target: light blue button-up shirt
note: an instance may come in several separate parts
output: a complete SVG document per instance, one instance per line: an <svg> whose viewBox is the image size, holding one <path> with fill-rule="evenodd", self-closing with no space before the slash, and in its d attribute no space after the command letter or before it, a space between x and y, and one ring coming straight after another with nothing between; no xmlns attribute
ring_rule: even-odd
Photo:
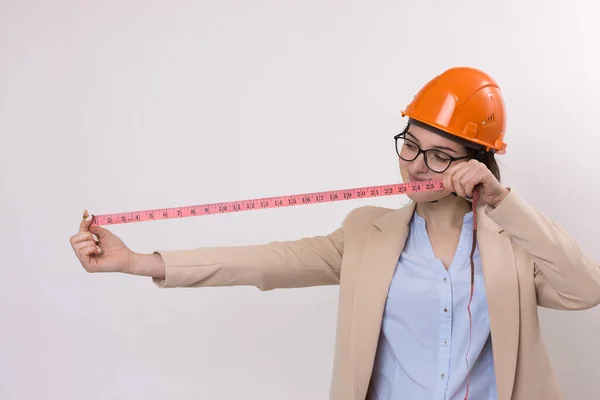
<svg viewBox="0 0 600 400"><path fill-rule="evenodd" d="M466 359L467 353L471 370L469 386L469 400L496 400L497 396L486 294L478 248L474 254L475 276L474 296L471 303L472 323L471 345L468 349L470 324L467 307L470 295L470 254L472 241L473 217L472 212L465 215L459 243L455 256L448 270L435 256L427 233L425 220L415 212L405 247L399 259L389 290L369 394L371 400L465 400L467 369Z"/></svg>

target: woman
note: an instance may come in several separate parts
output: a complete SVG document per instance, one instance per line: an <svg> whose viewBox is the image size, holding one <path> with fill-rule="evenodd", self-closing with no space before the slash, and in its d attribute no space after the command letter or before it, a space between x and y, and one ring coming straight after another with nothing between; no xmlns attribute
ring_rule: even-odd
<svg viewBox="0 0 600 400"><path fill-rule="evenodd" d="M77 257L87 272L120 272L152 277L158 287L251 285L264 289L340 284L337 337L330 398L335 400L446 399L554 400L562 397L541 336L536 306L567 310L588 309L600 303L600 269L559 226L524 201L515 190L502 186L494 154L504 154L505 109L499 87L487 74L473 68L453 68L430 80L402 113L409 118L407 128L395 138L403 181L442 180L445 190L410 194L411 204L396 210L371 206L353 209L338 229L327 235L262 245L155 252L147 255L133 252L108 230L92 225L86 210L79 232L70 239Z"/></svg>

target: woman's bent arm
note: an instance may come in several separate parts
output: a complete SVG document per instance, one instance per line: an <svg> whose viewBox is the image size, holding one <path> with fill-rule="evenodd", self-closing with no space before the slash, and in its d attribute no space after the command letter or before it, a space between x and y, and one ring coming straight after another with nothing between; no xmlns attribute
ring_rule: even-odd
<svg viewBox="0 0 600 400"><path fill-rule="evenodd" d="M588 309L600 304L600 266L580 249L573 239L560 227L541 212L530 206L511 189L511 193L497 207L486 214L509 233L514 243L528 252L533 258L535 265L535 282L539 305L544 307L558 309Z"/></svg>

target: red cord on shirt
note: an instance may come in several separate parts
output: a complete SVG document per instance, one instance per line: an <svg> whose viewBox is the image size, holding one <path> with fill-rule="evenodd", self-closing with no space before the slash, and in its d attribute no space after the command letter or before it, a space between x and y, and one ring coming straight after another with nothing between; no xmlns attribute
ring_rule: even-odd
<svg viewBox="0 0 600 400"><path fill-rule="evenodd" d="M472 316L470 308L474 290L474 255L476 247L477 239L477 212L476 208L479 197L479 193L476 187L473 192L472 211L473 209L473 239L471 252L470 256L471 274L471 283L470 296L468 304L469 324L470 324L469 335L469 343L466 355L466 361L468 370L467 375L467 386L465 396L465 400L467 400L469 391L470 375L470 370L468 358L471 344L472 328Z"/></svg>

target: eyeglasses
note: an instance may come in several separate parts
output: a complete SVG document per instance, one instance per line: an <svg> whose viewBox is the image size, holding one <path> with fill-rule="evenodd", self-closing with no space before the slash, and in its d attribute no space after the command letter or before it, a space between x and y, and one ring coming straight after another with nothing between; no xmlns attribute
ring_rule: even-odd
<svg viewBox="0 0 600 400"><path fill-rule="evenodd" d="M406 131L394 136L396 151L400 158L405 161L414 161L422 152L424 155L424 161L427 167L434 172L441 173L447 170L453 161L456 161L469 158L470 156L454 157L438 149L429 149L425 150L421 149L417 143L410 139L406 139Z"/></svg>

